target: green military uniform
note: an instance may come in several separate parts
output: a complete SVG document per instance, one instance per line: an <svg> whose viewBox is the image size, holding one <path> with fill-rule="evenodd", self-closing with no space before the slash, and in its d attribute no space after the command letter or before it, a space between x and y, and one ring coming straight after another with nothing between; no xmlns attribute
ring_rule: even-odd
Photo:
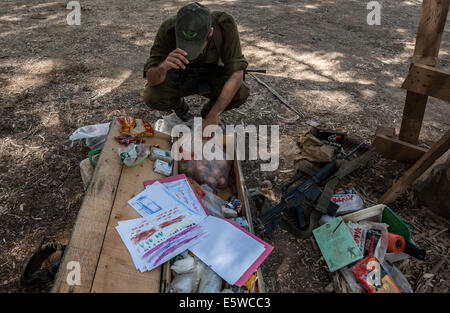
<svg viewBox="0 0 450 313"><path fill-rule="evenodd" d="M205 107L203 111L208 112L219 96L225 83L233 72L246 69L248 64L241 50L240 41L237 26L232 16L224 12L216 12L211 13L214 32L220 27L222 43L216 45L214 36L210 39L205 52L189 64L223 64L224 68L220 74L214 75L210 82L211 91L209 97L211 101L208 108ZM180 74L172 70L167 73L165 81L157 86L151 86L147 85L141 94L146 104L152 108L158 110L169 111L175 108L180 101L180 98L199 93L197 80L189 79L181 86L176 84ZM176 49L175 28L175 15L164 21L159 28L144 69L146 73L150 67L157 66L165 60L169 53ZM226 109L229 110L240 106L245 102L249 94L249 90L244 81Z"/></svg>

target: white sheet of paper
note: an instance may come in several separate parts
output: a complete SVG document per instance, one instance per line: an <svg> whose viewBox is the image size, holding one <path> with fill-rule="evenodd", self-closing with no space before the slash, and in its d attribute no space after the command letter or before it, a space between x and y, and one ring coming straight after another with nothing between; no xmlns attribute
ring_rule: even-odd
<svg viewBox="0 0 450 313"><path fill-rule="evenodd" d="M176 181L164 183L155 182L154 184L146 186L144 190L128 201L128 204L142 216L145 217L160 211L162 207L156 204L152 199L149 189L157 183L162 185L167 188L175 199L180 202L192 213L197 216L195 220L201 220L207 215L194 193L186 179L181 179Z"/></svg>
<svg viewBox="0 0 450 313"><path fill-rule="evenodd" d="M265 250L265 246L253 238L240 229L228 222L213 216L208 216L199 224L204 227L209 234L195 245L189 249L193 253L211 268L215 272L231 285L234 285L239 279Z"/></svg>
<svg viewBox="0 0 450 313"><path fill-rule="evenodd" d="M145 190L149 200L162 209L148 216L132 220L124 221L119 222L116 228L122 240L129 251L136 268L142 271L150 270L154 268L192 246L201 238L205 237L207 231L197 223L202 220L197 215L188 210L186 206L172 195L167 188L158 182L156 182Z"/></svg>
<svg viewBox="0 0 450 313"><path fill-rule="evenodd" d="M203 208L191 187L186 179L180 179L175 181L170 182L162 183L177 199L185 204L189 208L191 212L200 216L206 217L206 214ZM149 188L151 185L146 187Z"/></svg>

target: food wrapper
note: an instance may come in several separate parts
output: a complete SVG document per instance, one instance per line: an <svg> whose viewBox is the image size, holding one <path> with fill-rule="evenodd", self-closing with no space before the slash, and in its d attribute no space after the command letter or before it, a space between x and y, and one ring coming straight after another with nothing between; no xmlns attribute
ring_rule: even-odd
<svg viewBox="0 0 450 313"><path fill-rule="evenodd" d="M120 156L123 163L128 166L133 167L137 166L143 162L148 156L150 152L150 146L147 144L135 144L133 143L128 146L123 148L119 148L118 150L119 156Z"/></svg>
<svg viewBox="0 0 450 313"><path fill-rule="evenodd" d="M155 163L154 161L154 166L153 168L154 172L162 174L166 176L171 176L173 167L172 164L169 163L161 160L160 159L156 159Z"/></svg>
<svg viewBox="0 0 450 313"><path fill-rule="evenodd" d="M135 137L153 136L154 135L154 131L151 125L147 121L140 119L135 119L132 117L118 117L117 120L120 123L121 127L120 133L123 134L130 134Z"/></svg>
<svg viewBox="0 0 450 313"><path fill-rule="evenodd" d="M360 261L353 267L350 270L354 275L357 280L361 283L368 292L373 293L401 293L401 291L394 282L390 276L383 268L378 261L374 256L370 256Z"/></svg>
<svg viewBox="0 0 450 313"><path fill-rule="evenodd" d="M132 127L133 129L136 125L136 122L134 118L130 117L118 117L117 120L120 123L121 127L120 133L123 134L129 134L131 129Z"/></svg>
<svg viewBox="0 0 450 313"><path fill-rule="evenodd" d="M141 137L152 136L154 135L154 131L151 125L147 121L139 119L136 119L136 126L130 130L131 134L136 137Z"/></svg>

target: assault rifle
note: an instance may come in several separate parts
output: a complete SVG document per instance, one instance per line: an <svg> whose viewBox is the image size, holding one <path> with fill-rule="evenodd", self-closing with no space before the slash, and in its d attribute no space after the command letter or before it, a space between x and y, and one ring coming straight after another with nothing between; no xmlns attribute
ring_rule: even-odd
<svg viewBox="0 0 450 313"><path fill-rule="evenodd" d="M177 88L181 88L185 84L187 80L193 80L198 81L199 94L204 96L210 94L210 82L214 77L223 72L224 68L223 65L200 63L202 64L190 64L186 65L186 69L173 69L168 72L176 73L179 75L175 85ZM244 69L244 81L245 79L245 74L250 73L266 73L266 70L260 69Z"/></svg>
<svg viewBox="0 0 450 313"><path fill-rule="evenodd" d="M272 239L272 232L274 228L282 218L282 212L287 209L296 208L298 225L301 230L305 230L309 228L309 222L306 222L304 211L304 202L309 201L313 203L317 202L322 192L318 185L334 174L337 169L336 163L338 158L336 158L321 169L316 174L288 192L290 186L296 183L301 178L298 178L289 183L282 188L282 198L279 204L266 213L261 217L256 219L254 223L256 229L260 232L264 232L269 239ZM328 205L327 212L328 215L335 216L337 209L340 207L331 201ZM362 143L341 158L348 160L350 156L366 146Z"/></svg>

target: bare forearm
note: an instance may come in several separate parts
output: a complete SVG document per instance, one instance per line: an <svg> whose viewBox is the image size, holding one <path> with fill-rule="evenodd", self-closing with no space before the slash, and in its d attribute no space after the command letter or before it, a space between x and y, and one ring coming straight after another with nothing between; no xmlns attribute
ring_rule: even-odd
<svg viewBox="0 0 450 313"><path fill-rule="evenodd" d="M215 103L211 109L210 114L215 116L219 116L227 107L234 97L236 93L242 85L243 79L243 71L241 70L233 73L225 83L223 88L218 98Z"/></svg>
<svg viewBox="0 0 450 313"><path fill-rule="evenodd" d="M151 67L147 72L147 81L150 86L155 86L161 84L165 80L167 73L168 69L164 66L164 62L159 65L154 67Z"/></svg>

